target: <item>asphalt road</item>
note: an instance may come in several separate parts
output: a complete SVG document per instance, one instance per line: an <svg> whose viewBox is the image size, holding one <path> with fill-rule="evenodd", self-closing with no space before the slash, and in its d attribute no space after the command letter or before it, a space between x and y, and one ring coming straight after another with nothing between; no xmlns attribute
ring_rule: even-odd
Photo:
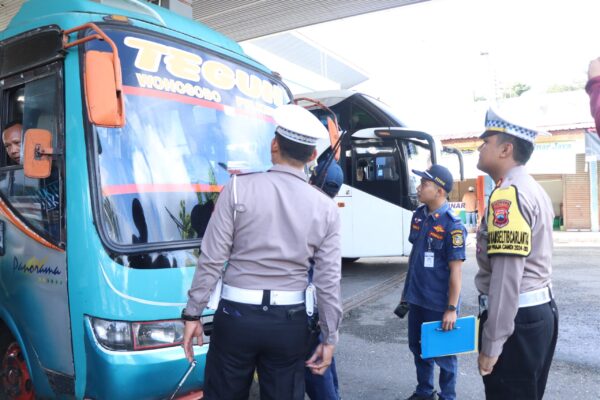
<svg viewBox="0 0 600 400"><path fill-rule="evenodd" d="M554 252L554 291L560 314L559 339L544 399L600 399L600 342L598 335L600 328L600 248L558 247ZM375 399L380 400L406 398L412 393L416 384L414 365L407 344L407 322L396 317L392 312L399 299L401 285L397 284L391 289L380 293L379 297L348 312L343 323L340 342L336 354L343 400ZM484 399L482 382L476 367L476 354L459 356L459 378L456 391L459 399ZM477 268L474 259L474 250L471 246L468 250L468 257L463 274L462 315L477 314L477 298L473 283L473 278ZM405 267L405 259L397 259L399 274ZM375 274L376 266L371 266Z"/></svg>
<svg viewBox="0 0 600 400"><path fill-rule="evenodd" d="M407 343L407 322L396 317L392 312L398 302L407 266L407 258L380 258L363 260L343 266L342 291L346 311L336 355L341 392L343 400L380 400L403 399L413 393L416 383L414 364ZM554 291L560 314L559 339L544 399L549 400L599 399L600 395L600 269L600 247L574 247L571 243L568 247L559 247L554 249L553 264ZM484 398L483 385L476 366L476 354L459 356L459 377L457 387L458 400L479 400ZM474 246L470 245L467 252L468 258L463 269L462 315L477 315L477 295L472 281L477 268L474 256ZM260 399L255 385L250 396L251 400Z"/></svg>

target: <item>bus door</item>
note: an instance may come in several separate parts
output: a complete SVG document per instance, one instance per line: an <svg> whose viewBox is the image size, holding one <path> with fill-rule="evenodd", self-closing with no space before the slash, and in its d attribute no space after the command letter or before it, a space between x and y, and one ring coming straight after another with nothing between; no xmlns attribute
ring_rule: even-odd
<svg viewBox="0 0 600 400"><path fill-rule="evenodd" d="M408 239L410 220L413 211L418 205L416 190L418 179L410 170L415 169L423 170L436 161L435 144L430 136L422 132L399 128L377 128L361 130L353 134L346 154L350 155L352 167L351 186L351 209L344 212L351 213L351 234L344 226L343 245L343 257L358 257L408 255L410 250Z"/></svg>
<svg viewBox="0 0 600 400"><path fill-rule="evenodd" d="M54 61L9 75L0 75L0 131L10 128L16 135L3 135L3 145L0 149L0 289L0 355L4 373L23 378L29 368L36 385L58 387L58 393L72 392L74 373L69 314L65 244L66 240L64 189L64 170L63 157L59 154L64 154L63 70L61 61ZM25 134L31 128L43 129L52 132L52 147L55 153L50 176L41 180L25 176L23 165ZM3 387L4 392L18 393L19 382L7 381L16 388ZM9 57L13 65L19 65L20 53L12 52ZM14 139L11 145L9 139Z"/></svg>

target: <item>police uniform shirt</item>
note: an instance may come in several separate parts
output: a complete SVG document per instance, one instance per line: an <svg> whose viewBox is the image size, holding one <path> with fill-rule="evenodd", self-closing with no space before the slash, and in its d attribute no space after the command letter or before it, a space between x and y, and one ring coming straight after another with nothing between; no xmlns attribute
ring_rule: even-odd
<svg viewBox="0 0 600 400"><path fill-rule="evenodd" d="M317 300L321 326L325 343L336 344L338 339L338 330L342 317L340 282L341 276L341 262L340 219L336 204L326 195L307 183L303 171L284 165L274 165L268 172L240 175L236 179L237 202L235 222L233 217L234 205L232 181L225 185L219 197L202 242L199 264L193 279L186 310L189 315L200 315L207 303L211 289L215 286L224 264L229 262L223 280L226 285L247 289L300 291L306 289L310 258L314 260L314 284L317 290Z"/></svg>
<svg viewBox="0 0 600 400"><path fill-rule="evenodd" d="M404 299L408 302L434 311L443 312L447 310L450 272L449 262L457 260L465 260L465 245L466 231L463 224L450 207L447 202L437 210L427 215L427 206L421 206L414 212L411 222L409 240L413 245L409 261L409 270L404 291ZM433 252L434 259L432 267L426 266L426 252Z"/></svg>
<svg viewBox="0 0 600 400"><path fill-rule="evenodd" d="M519 294L543 288L550 285L552 251L553 247L552 228L554 214L551 201L541 186L528 174L522 165L510 170L497 189L507 190L507 194L515 199L498 197L492 193L487 211L477 234L477 258L479 270L475 278L475 284L480 293L488 294L488 317L482 333L482 352L488 356L493 357L500 355L504 344L514 329L514 320L518 310ZM527 225L512 232L510 228L513 218L522 218ZM490 242L491 224L508 228L506 232L493 233L494 244Z"/></svg>

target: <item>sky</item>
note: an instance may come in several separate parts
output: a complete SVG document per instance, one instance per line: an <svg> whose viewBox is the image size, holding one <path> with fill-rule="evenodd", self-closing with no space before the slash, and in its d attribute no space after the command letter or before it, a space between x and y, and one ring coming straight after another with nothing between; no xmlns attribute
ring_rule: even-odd
<svg viewBox="0 0 600 400"><path fill-rule="evenodd" d="M434 0L426 2L302 28L296 31L366 72L370 79L354 88L378 98L392 106L403 120L439 135L448 130L468 130L474 113L481 112L481 103L475 108L473 101L474 96L490 98L494 87L499 88L521 82L532 87L531 93L543 93L552 85L586 82L588 64L591 59L600 56L600 0Z"/></svg>

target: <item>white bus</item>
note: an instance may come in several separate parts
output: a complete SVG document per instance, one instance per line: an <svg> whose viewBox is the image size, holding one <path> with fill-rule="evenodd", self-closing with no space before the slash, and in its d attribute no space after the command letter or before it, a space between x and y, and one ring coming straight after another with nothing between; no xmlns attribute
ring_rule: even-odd
<svg viewBox="0 0 600 400"><path fill-rule="evenodd" d="M408 240L412 212L418 205L416 189L420 179L412 173L412 169L422 170L440 161L442 151L452 152L458 156L462 174L462 155L452 148L442 148L441 143L425 132L409 129L392 113L388 106L373 98L357 92L340 90L341 91L314 92L296 96L296 101L311 111L325 124L333 111L336 117L341 132L345 132L341 144L340 156L338 161L344 172L344 184L336 198L342 218L342 255L346 261L354 261L362 257L409 255L411 246ZM329 143L322 143L319 147L320 154L328 148Z"/></svg>

